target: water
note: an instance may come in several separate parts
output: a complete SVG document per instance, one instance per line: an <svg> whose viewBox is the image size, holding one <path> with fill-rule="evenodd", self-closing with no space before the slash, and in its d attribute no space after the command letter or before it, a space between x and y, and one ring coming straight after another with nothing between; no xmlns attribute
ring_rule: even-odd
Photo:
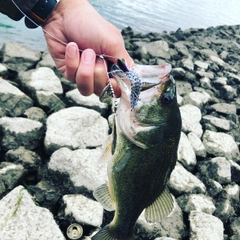
<svg viewBox="0 0 240 240"><path fill-rule="evenodd" d="M211 26L228 25L235 25L240 24L240 0L177 0L179 1L171 0L148 0L133 0L129 1L123 0L89 0L101 15L120 29L131 26L135 32L139 32L146 33L150 32L175 31L179 28L183 30L189 28L206 28ZM27 29L22 21L17 22L13 21L2 14L0 14L0 46L7 41L16 41L24 44L34 49L41 50L46 50L46 45L45 40L41 28L35 29Z"/></svg>

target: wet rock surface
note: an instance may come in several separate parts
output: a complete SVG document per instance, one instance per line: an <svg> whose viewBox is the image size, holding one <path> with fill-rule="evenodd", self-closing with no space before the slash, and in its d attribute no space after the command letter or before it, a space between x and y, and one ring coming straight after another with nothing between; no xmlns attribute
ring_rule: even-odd
<svg viewBox="0 0 240 240"><path fill-rule="evenodd" d="M107 179L107 163L98 163L104 142L111 129L112 104L101 104L95 95L88 97L81 96L75 85L67 81L57 72L48 52L37 52L15 43L5 43L1 49L0 66L0 234L0 240L39 239L68 239L66 232L69 225L76 222L83 227L83 239L89 239L93 233L110 222L114 214L104 210L92 195L93 190ZM240 130L239 126L240 114L240 66L239 62L240 48L240 26L220 26L215 28L179 30L172 32L142 34L134 33L130 27L122 31L127 49L137 64L160 64L167 61L173 65L172 73L177 83L178 99L182 115L183 126L177 164L170 177L169 188L175 200L175 210L159 223L147 223L142 214L138 220L135 229L135 239L151 240L224 239L234 240L240 238L240 206L239 202L240 184Z"/></svg>

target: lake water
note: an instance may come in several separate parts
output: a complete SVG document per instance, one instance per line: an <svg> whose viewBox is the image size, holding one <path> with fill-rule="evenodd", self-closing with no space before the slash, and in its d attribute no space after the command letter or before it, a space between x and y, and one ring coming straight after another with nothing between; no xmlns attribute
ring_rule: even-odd
<svg viewBox="0 0 240 240"><path fill-rule="evenodd" d="M193 27L194 28L206 28L211 26L228 25L235 25L240 24L240 0L177 0L148 0L133 0L129 1L123 0L89 0L101 15L111 22L120 29L131 26L135 32L139 32L146 33L150 32L175 31L179 28L183 30ZM22 21L17 22L13 21L2 14L0 14L0 46L7 41L18 41L34 49L41 50L46 49L46 45L41 28L35 29L27 29Z"/></svg>

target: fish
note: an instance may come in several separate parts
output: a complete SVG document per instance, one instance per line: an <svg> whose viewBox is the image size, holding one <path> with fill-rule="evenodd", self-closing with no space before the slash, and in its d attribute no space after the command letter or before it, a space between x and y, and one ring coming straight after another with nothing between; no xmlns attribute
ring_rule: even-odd
<svg viewBox="0 0 240 240"><path fill-rule="evenodd" d="M130 240L134 239L134 226L140 214L144 211L145 217L148 222L155 222L159 221L170 214L174 208L174 200L167 187L167 185L170 175L176 164L177 158L177 152L181 130L181 117L177 101L175 80L171 74L171 65L167 63L160 66L147 66L143 65L135 66L134 70L129 70L123 61L119 60L117 64L113 65L111 73L117 81L121 91L121 96L115 113L112 133L109 138L107 146L102 158L108 161L107 168L108 178L108 182L98 187L93 193L96 200L100 202L107 211L115 211L114 216L112 221L93 236L91 240Z"/></svg>

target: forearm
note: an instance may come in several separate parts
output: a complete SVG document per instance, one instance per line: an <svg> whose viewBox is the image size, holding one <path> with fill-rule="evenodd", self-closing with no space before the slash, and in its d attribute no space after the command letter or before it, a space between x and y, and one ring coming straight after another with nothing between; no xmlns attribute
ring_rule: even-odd
<svg viewBox="0 0 240 240"><path fill-rule="evenodd" d="M16 6L16 5L20 8L23 13L27 14L32 8L35 5L38 0L0 0L0 12L6 15L12 19L18 21L16 20L20 20L23 16L24 15L20 12Z"/></svg>

